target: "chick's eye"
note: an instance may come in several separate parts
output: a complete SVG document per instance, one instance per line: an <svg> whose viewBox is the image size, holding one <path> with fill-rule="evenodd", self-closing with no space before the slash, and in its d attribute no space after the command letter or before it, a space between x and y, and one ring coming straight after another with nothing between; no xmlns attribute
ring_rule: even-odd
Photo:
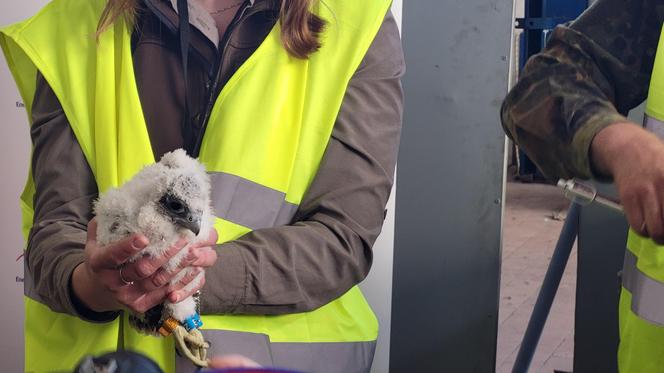
<svg viewBox="0 0 664 373"><path fill-rule="evenodd" d="M184 208L183 204L178 201L177 201L172 200L168 201L167 205L170 210L176 213L180 213L184 212Z"/></svg>

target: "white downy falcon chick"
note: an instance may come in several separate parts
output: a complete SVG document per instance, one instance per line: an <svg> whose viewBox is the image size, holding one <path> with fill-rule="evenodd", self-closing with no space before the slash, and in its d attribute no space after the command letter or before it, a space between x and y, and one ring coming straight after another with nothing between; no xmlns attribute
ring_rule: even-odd
<svg viewBox="0 0 664 373"><path fill-rule="evenodd" d="M130 180L121 186L107 191L95 202L94 211L98 222L97 240L100 245L105 245L122 239L134 233L144 234L149 241L149 245L129 261L134 261L145 255L160 256L181 237L185 237L190 243L205 239L213 224L214 220L210 205L210 181L203 165L187 155L184 150L179 149L163 155L159 162L145 167ZM153 308L144 314L130 316L130 321L134 327L147 334L158 334L158 329L162 322L170 316L184 324L186 319L196 314L196 305L193 297L189 297L176 304L172 304L167 301L162 305ZM188 253L186 247L168 261L163 268L168 271L175 269ZM170 283L176 283L194 268L190 267L181 271ZM198 285L204 276L202 271L186 288L192 289Z"/></svg>

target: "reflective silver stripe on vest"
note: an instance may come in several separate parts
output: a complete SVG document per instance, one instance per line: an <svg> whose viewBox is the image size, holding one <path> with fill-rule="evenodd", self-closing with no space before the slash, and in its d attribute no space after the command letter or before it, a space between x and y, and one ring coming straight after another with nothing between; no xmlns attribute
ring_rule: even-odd
<svg viewBox="0 0 664 373"><path fill-rule="evenodd" d="M261 334L216 330L203 330L204 338L211 344L207 356L216 356L232 354L239 354L247 357L265 367L276 367L314 373L369 373L373 360L376 345L376 341L368 342L303 343L270 343L268 336ZM176 373L182 373L196 372L196 368L184 357L176 356Z"/></svg>
<svg viewBox="0 0 664 373"><path fill-rule="evenodd" d="M641 271L637 266L637 258L631 251L626 250L625 258L623 268L623 287L631 293L632 297L631 308L632 312L641 318L657 325L664 326L664 283L657 281Z"/></svg>
<svg viewBox="0 0 664 373"><path fill-rule="evenodd" d="M267 228L289 224L297 210L298 206L285 200L285 193L266 187L251 181L231 174L216 172L210 172L212 191L211 195L214 212L216 216L245 227L255 229Z"/></svg>
<svg viewBox="0 0 664 373"><path fill-rule="evenodd" d="M644 127L649 131L653 133L659 137L660 139L664 139L664 122L649 116L646 114L644 118Z"/></svg>

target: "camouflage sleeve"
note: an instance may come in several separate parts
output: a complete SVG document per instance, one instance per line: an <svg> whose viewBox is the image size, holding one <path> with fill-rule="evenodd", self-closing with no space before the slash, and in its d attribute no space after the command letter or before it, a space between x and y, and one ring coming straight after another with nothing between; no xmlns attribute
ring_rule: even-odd
<svg viewBox="0 0 664 373"><path fill-rule="evenodd" d="M544 51L532 57L528 62L517 85L511 90L502 105L501 117L504 130L533 160L548 177L607 178L592 171L589 156L590 145L596 133L608 125L625 120L626 113L643 101L646 97L656 49L664 16L664 2L660 0L597 0L595 4L570 25L557 27L553 32Z"/></svg>

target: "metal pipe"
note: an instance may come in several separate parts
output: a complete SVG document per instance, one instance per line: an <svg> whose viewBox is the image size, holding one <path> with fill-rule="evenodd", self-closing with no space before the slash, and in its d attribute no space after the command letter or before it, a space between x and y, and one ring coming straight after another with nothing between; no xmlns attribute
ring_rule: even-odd
<svg viewBox="0 0 664 373"><path fill-rule="evenodd" d="M623 208L619 201L614 200L611 198L598 193L594 186L582 183L574 179L568 180L561 179L557 182L559 187L563 188L566 197L582 205L586 205L591 203L596 202L603 206L618 212L623 213Z"/></svg>
<svg viewBox="0 0 664 373"><path fill-rule="evenodd" d="M549 265L532 314L530 319L512 371L512 373L526 373L530 365L540 338L567 263L574 243L577 237L578 231L578 219L581 206L577 203L572 203L570 207L564 224Z"/></svg>
<svg viewBox="0 0 664 373"><path fill-rule="evenodd" d="M572 200L565 222L562 229L530 319L513 368L512 373L526 373L530 365L540 338L571 252L574 242L578 235L578 222L581 206L595 202L610 209L623 213L623 207L619 202L598 193L595 187L573 180L567 180L559 179L558 184L564 191L566 197Z"/></svg>

